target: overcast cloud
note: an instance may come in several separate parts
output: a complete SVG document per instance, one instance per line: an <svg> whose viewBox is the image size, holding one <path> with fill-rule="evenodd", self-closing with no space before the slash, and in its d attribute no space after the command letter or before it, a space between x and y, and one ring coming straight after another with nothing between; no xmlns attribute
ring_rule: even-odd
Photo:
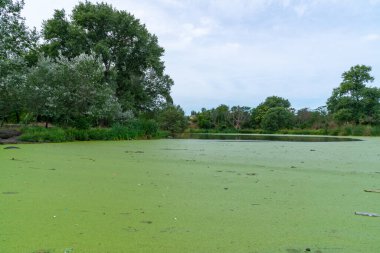
<svg viewBox="0 0 380 253"><path fill-rule="evenodd" d="M127 10L145 23L149 31L158 36L160 45L165 48L166 71L175 81L172 93L175 103L181 105L188 114L192 110L199 110L203 107L210 108L222 104L256 106L268 96L275 95L289 99L293 106L298 109L304 107L315 108L324 104L334 88L339 85L342 73L354 65L363 64L372 66L375 79L374 87L380 85L380 0L374 0L204 0L106 0L118 9ZM23 12L29 26L39 29L43 20L52 17L54 9L65 9L68 14L79 1L67 0L25 0L25 8Z"/></svg>

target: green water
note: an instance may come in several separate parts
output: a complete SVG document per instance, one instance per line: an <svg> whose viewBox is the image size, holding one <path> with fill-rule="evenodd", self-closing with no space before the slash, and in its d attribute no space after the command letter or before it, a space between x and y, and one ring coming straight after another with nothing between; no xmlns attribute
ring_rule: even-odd
<svg viewBox="0 0 380 253"><path fill-rule="evenodd" d="M200 140L165 140L110 142L82 142L58 144L17 145L22 149L4 150L0 145L0 252L11 253L53 252L58 253L98 253L151 252L174 253L187 252L202 253L223 252L230 253L269 252L300 253L309 248L311 252L337 252L341 253L380 252L380 218L353 215L355 211L380 213L380 193L365 193L363 189L380 189L380 138L366 138L360 142L227 142Z"/></svg>

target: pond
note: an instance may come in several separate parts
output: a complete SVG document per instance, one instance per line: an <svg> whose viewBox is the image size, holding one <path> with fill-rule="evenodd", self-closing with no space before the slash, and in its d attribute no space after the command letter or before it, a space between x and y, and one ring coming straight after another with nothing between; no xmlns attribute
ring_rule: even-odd
<svg viewBox="0 0 380 253"><path fill-rule="evenodd" d="M188 133L184 134L178 135L174 138L181 139L199 139L210 140L233 141L276 141L299 142L330 142L353 141L361 141L360 139L354 138L343 137L323 136L316 136L294 135L272 135L266 134L268 135L262 134L224 134L202 133Z"/></svg>
<svg viewBox="0 0 380 253"><path fill-rule="evenodd" d="M137 141L80 142L49 144L17 144L18 149L5 149L7 145L0 145L0 252L19 253L74 253L88 252L95 253L114 252L195 253L200 252L215 253L248 252L269 253L341 253L376 252L380 249L379 230L379 218L355 215L355 213L380 213L379 189L380 175L380 138L362 137L366 141L334 142L219 141L184 139L141 140Z"/></svg>

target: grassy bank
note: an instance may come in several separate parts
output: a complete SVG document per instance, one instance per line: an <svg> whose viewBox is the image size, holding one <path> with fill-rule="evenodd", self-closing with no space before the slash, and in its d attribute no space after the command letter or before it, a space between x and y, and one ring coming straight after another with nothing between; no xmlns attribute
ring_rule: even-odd
<svg viewBox="0 0 380 253"><path fill-rule="evenodd" d="M145 121L147 122L138 122L124 126L125 125L115 125L110 128L95 128L85 129L65 128L53 127L49 128L37 127L25 127L21 129L22 133L19 139L26 142L59 142L78 141L101 140L120 140L145 139L166 137L168 133L163 131L159 131L158 126L153 122Z"/></svg>

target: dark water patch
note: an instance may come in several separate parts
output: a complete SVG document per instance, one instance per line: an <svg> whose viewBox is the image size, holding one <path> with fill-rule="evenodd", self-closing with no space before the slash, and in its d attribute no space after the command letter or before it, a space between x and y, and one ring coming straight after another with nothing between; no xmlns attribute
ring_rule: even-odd
<svg viewBox="0 0 380 253"><path fill-rule="evenodd" d="M139 230L133 227L130 226L126 228L124 228L122 229L128 232L134 233L139 231Z"/></svg>
<svg viewBox="0 0 380 253"><path fill-rule="evenodd" d="M145 152L143 151L125 151L125 153L130 153L141 154Z"/></svg>
<svg viewBox="0 0 380 253"><path fill-rule="evenodd" d="M7 150L16 149L20 149L20 147L12 146L8 146L6 147L3 148Z"/></svg>
<svg viewBox="0 0 380 253"><path fill-rule="evenodd" d="M289 253L301 253L302 251L298 249L286 249L286 252Z"/></svg>
<svg viewBox="0 0 380 253"><path fill-rule="evenodd" d="M169 227L165 228L161 230L160 229L160 233L175 233L176 231L176 227Z"/></svg>
<svg viewBox="0 0 380 253"><path fill-rule="evenodd" d="M33 253L52 253L53 251L46 249L41 249L37 250L32 252Z"/></svg>
<svg viewBox="0 0 380 253"><path fill-rule="evenodd" d="M5 191L7 192L2 192L2 194L7 195L12 195L19 194L19 192L11 191Z"/></svg>
<svg viewBox="0 0 380 253"><path fill-rule="evenodd" d="M185 148L183 149L168 148L167 148L164 148L160 150L173 151L186 151L189 150Z"/></svg>
<svg viewBox="0 0 380 253"><path fill-rule="evenodd" d="M89 160L95 162L96 160L92 158L82 157L84 158L80 158L80 159L85 160Z"/></svg>
<svg viewBox="0 0 380 253"><path fill-rule="evenodd" d="M208 134L192 133L190 134L181 134L176 136L177 139L192 139L209 140L213 140L233 142L239 142L262 141L276 141L297 142L331 142L354 141L361 141L360 139L343 137L318 136L306 136L284 135L270 135L248 134Z"/></svg>
<svg viewBox="0 0 380 253"><path fill-rule="evenodd" d="M247 176L255 176L257 174L255 173L246 173Z"/></svg>

